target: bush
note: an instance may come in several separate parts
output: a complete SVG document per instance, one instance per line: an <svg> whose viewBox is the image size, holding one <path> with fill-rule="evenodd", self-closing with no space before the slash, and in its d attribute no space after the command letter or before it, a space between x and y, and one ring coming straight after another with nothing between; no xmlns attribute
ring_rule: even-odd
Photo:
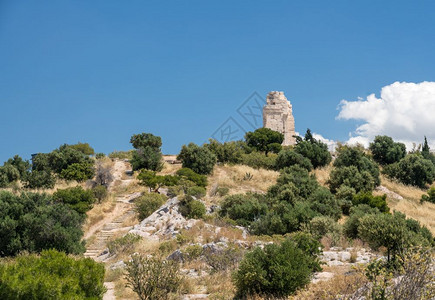
<svg viewBox="0 0 435 300"><path fill-rule="evenodd" d="M386 199L387 198L386 194L385 194L381 196L374 196L373 194L360 192L354 196L352 201L353 205L367 204L371 207L376 208L381 212L385 213L389 213L389 208Z"/></svg>
<svg viewBox="0 0 435 300"><path fill-rule="evenodd" d="M356 193L355 189L345 185L341 185L336 191L336 192L335 196L342 210L343 214L348 215L353 204L352 202L353 198Z"/></svg>
<svg viewBox="0 0 435 300"><path fill-rule="evenodd" d="M40 256L34 255L20 255L15 259L0 264L0 299L20 299L24 300L31 299L102 299L106 289L103 284L105 271L104 265L96 262L89 258L75 258L69 257L64 253L53 250L44 250Z"/></svg>
<svg viewBox="0 0 435 300"><path fill-rule="evenodd" d="M268 128L260 128L252 132L247 132L245 136L246 144L251 147L260 152L265 152L266 156L267 156L269 152L273 152L278 153L281 149L281 145L284 140L284 136L280 133L272 130Z"/></svg>
<svg viewBox="0 0 435 300"><path fill-rule="evenodd" d="M417 153L418 154L410 154L408 155L397 163L389 165L384 168L384 173L389 177L397 179L401 182L408 185L413 185L421 188L425 188L427 184L432 184L435 178L435 167L430 160L425 159L423 156Z"/></svg>
<svg viewBox="0 0 435 300"><path fill-rule="evenodd" d="M24 160L18 155L16 155L12 158L8 159L8 161L3 165L10 165L14 167L19 172L20 178L23 178L28 170L30 169L30 165L29 161L25 160Z"/></svg>
<svg viewBox="0 0 435 300"><path fill-rule="evenodd" d="M23 193L18 196L8 192L0 192L0 256L8 256L15 255L21 251L26 250L30 252L39 252L45 249L55 249L69 253L78 254L83 253L85 249L81 240L83 234L81 226L85 218L69 207L62 203L55 203L50 196L45 194L29 193Z"/></svg>
<svg viewBox="0 0 435 300"><path fill-rule="evenodd" d="M205 188L197 186L194 186L187 189L187 195L193 196L198 199L204 197L206 195L206 191Z"/></svg>
<svg viewBox="0 0 435 300"><path fill-rule="evenodd" d="M251 222L252 222L260 216L265 214L268 209L264 196L258 194L250 193L244 194L246 195L240 194L228 196L222 201L220 210L219 211L219 215L222 217L228 217L235 221L238 225L245 226L249 226Z"/></svg>
<svg viewBox="0 0 435 300"><path fill-rule="evenodd" d="M167 199L165 195L154 193L148 193L136 199L134 203L135 203L135 209L138 214L138 218L141 222L143 220L149 216L161 206L165 203Z"/></svg>
<svg viewBox="0 0 435 300"><path fill-rule="evenodd" d="M191 196L187 195L185 197L181 199L180 204L179 210L180 212L184 217L197 219L201 218L205 215L206 211L205 205L200 201L196 200L194 200Z"/></svg>
<svg viewBox="0 0 435 300"><path fill-rule="evenodd" d="M310 266L312 259L309 255L297 247L294 242L288 240L279 245L272 244L265 246L263 250L261 248L257 248L246 254L244 259L241 262L238 271L234 273L233 277L234 283L237 289L237 296L244 298L249 295L259 295L267 297L287 297L306 285L310 282L310 276L312 272Z"/></svg>
<svg viewBox="0 0 435 300"><path fill-rule="evenodd" d="M216 194L221 197L222 197L226 196L229 192L229 188L227 187L218 187L216 190Z"/></svg>
<svg viewBox="0 0 435 300"><path fill-rule="evenodd" d="M296 164L310 171L314 168L310 160L302 155L292 150L284 150L280 152L279 153L275 162L275 168L278 170L282 169L286 167L289 167Z"/></svg>
<svg viewBox="0 0 435 300"><path fill-rule="evenodd" d="M126 159L130 160L133 156L133 154L135 150L131 150L127 151L114 151L109 154L108 157L112 159Z"/></svg>
<svg viewBox="0 0 435 300"><path fill-rule="evenodd" d="M207 177L204 175L199 174L195 173L192 169L186 168L182 168L178 170L177 170L176 174L179 176L184 178L192 182L198 186L202 187L206 187L207 185Z"/></svg>
<svg viewBox="0 0 435 300"><path fill-rule="evenodd" d="M358 238L358 228L360 224L360 219L364 216L370 214L378 214L380 213L378 209L377 208L373 208L368 205L364 204L360 204L351 208L350 211L349 218L347 218L345 223L343 227L343 230L346 236L352 239L354 239Z"/></svg>
<svg viewBox="0 0 435 300"><path fill-rule="evenodd" d="M169 175L163 175L165 176L158 175L153 171L152 171L144 169L138 174L137 178L140 182L141 185L144 185L148 187L150 192L154 191L154 192L158 193L159 189L160 188L164 186L174 186L178 184L179 178L175 176Z"/></svg>
<svg viewBox="0 0 435 300"><path fill-rule="evenodd" d="M341 226L333 219L329 217L323 216L318 216L313 218L310 222L309 226L311 234L318 239L328 234L330 235L341 236Z"/></svg>
<svg viewBox="0 0 435 300"><path fill-rule="evenodd" d="M421 200L421 202L423 202L427 201L433 203L435 203L435 187L432 187L427 191L427 195L422 195Z"/></svg>
<svg viewBox="0 0 435 300"><path fill-rule="evenodd" d="M235 164L241 163L242 159L242 156L246 151L247 146L245 142L241 141L233 141L221 143L213 139L210 139L208 144L203 145L216 156L218 162L222 163L226 163Z"/></svg>
<svg viewBox="0 0 435 300"><path fill-rule="evenodd" d="M91 164L87 163L74 163L70 165L67 168L62 170L60 174L60 177L67 180L75 180L78 182L82 182L86 180L90 179L94 176L95 172L93 167Z"/></svg>
<svg viewBox="0 0 435 300"><path fill-rule="evenodd" d="M92 190L94 197L98 202L99 203L100 203L106 199L107 199L108 195L108 192L106 187L102 185L98 185L94 187L93 186Z"/></svg>
<svg viewBox="0 0 435 300"><path fill-rule="evenodd" d="M85 190L80 186L64 189L58 189L53 195L54 201L58 201L67 205L76 211L81 214L85 214L89 210L91 209L95 200L94 194L92 190Z"/></svg>
<svg viewBox="0 0 435 300"><path fill-rule="evenodd" d="M375 161L382 165L391 164L399 161L406 156L406 148L405 144L401 143L395 143L391 137L385 136L376 136L374 140L370 145L369 148L372 152L373 158Z"/></svg>
<svg viewBox="0 0 435 300"><path fill-rule="evenodd" d="M170 294L178 291L182 280L177 263L173 261L163 260L153 257L142 256L138 254L134 254L129 262L126 263L126 278L129 286L138 296L140 300L168 299Z"/></svg>
<svg viewBox="0 0 435 300"><path fill-rule="evenodd" d="M189 245L182 251L183 255L183 258L185 258L189 261L191 261L197 259L202 255L203 251L203 247L200 245Z"/></svg>
<svg viewBox="0 0 435 300"><path fill-rule="evenodd" d="M129 233L121 237L114 240L108 242L107 245L110 254L114 255L125 252L132 251L135 243L139 242L142 238L141 236Z"/></svg>
<svg viewBox="0 0 435 300"><path fill-rule="evenodd" d="M26 188L35 189L42 188L49 189L54 187L55 185L56 180L51 171L43 171L33 170L32 172L28 172L25 177L24 180L24 185Z"/></svg>
<svg viewBox="0 0 435 300"><path fill-rule="evenodd" d="M276 164L275 162L276 160L277 155L275 154L270 154L267 156L263 153L255 151L248 154L243 154L242 157L242 164L245 165L249 166L255 169L261 169L259 168L268 169L274 169Z"/></svg>
<svg viewBox="0 0 435 300"><path fill-rule="evenodd" d="M131 136L130 142L136 150L132 153L132 157L130 160L133 170L147 169L154 171L158 171L162 170L163 166L162 156L161 149L162 143L161 138L150 133L142 133Z"/></svg>
<svg viewBox="0 0 435 300"><path fill-rule="evenodd" d="M69 169L66 174L73 174L76 172L83 173L85 178L87 179L92 177L89 175L94 163L94 161L88 156L68 145L65 144L47 154L42 154L39 160L40 154L36 155L37 158L36 161L37 166L34 167L39 170L50 170L57 174L62 174L62 171L66 169L70 166L74 164L75 166ZM35 165L35 156L32 160Z"/></svg>
<svg viewBox="0 0 435 300"><path fill-rule="evenodd" d="M328 165L332 159L331 155L326 144L313 138L310 129L307 129L304 139L300 138L301 137L296 137L296 144L294 148L294 151L309 159L313 167L316 168Z"/></svg>
<svg viewBox="0 0 435 300"><path fill-rule="evenodd" d="M95 158L99 160L100 159L102 159L106 157L107 156L103 153L96 153Z"/></svg>
<svg viewBox="0 0 435 300"><path fill-rule="evenodd" d="M5 187L10 183L16 181L20 179L20 173L14 166L7 164L1 167L0 168L0 187Z"/></svg>
<svg viewBox="0 0 435 300"><path fill-rule="evenodd" d="M210 174L212 171L216 162L216 157L207 147L203 146L201 147L193 143L188 144L190 145L183 145L182 149L177 157L177 159L181 160L183 168L190 168L195 172L199 174Z"/></svg>
<svg viewBox="0 0 435 300"><path fill-rule="evenodd" d="M350 166L346 167L339 167L335 168L330 172L330 176L327 182L332 193L336 193L342 186L345 186L353 189L357 192L365 191L368 192L372 191L376 186L376 181L371 174L367 171L359 171L356 166Z"/></svg>
<svg viewBox="0 0 435 300"><path fill-rule="evenodd" d="M79 143L72 145L70 145L68 146L76 150L81 152L86 155L92 155L95 153L93 148L87 143L80 143L79 141Z"/></svg>
<svg viewBox="0 0 435 300"><path fill-rule="evenodd" d="M112 174L111 169L109 166L105 166L102 162L97 162L95 178L95 182L97 185L104 186L104 187L109 188L110 184L113 182L114 178Z"/></svg>
<svg viewBox="0 0 435 300"><path fill-rule="evenodd" d="M337 168L344 167L349 167L353 166L357 168L360 174L362 174L365 179L366 177L365 172L368 172L371 176L374 182L374 187L380 185L379 168L377 164L367 155L364 152L364 150L358 147L343 146L338 149L338 156L333 165Z"/></svg>
<svg viewBox="0 0 435 300"><path fill-rule="evenodd" d="M323 187L319 187L309 196L308 200L311 204L310 206L312 210L324 216L332 217L336 222L341 216L341 208L338 203L338 202L334 197L329 190Z"/></svg>

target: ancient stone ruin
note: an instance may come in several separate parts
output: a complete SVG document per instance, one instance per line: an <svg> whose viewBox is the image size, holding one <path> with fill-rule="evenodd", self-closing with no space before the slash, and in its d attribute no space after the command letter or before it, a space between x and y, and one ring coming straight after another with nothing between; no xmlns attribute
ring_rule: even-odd
<svg viewBox="0 0 435 300"><path fill-rule="evenodd" d="M280 132L284 135L284 140L282 145L286 146L295 144L295 138L293 137L295 134L295 125L294 118L292 114L292 106L285 96L283 92L273 91L267 95L267 104L263 108L263 127L272 129L272 130Z"/></svg>

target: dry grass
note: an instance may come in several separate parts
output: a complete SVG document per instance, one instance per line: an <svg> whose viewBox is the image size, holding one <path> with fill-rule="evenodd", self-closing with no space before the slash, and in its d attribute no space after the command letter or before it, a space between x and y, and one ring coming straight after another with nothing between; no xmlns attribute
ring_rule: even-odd
<svg viewBox="0 0 435 300"><path fill-rule="evenodd" d="M209 295L209 299L233 299L235 289L231 280L231 272L219 272L205 277L202 281L206 288L206 290Z"/></svg>
<svg viewBox="0 0 435 300"><path fill-rule="evenodd" d="M87 216L86 221L83 227L83 231L86 233L89 229L91 227L100 221L104 219L107 215L113 211L116 205L116 201L113 195L109 195L108 199L104 201L100 204L95 204L92 209L87 212Z"/></svg>
<svg viewBox="0 0 435 300"><path fill-rule="evenodd" d="M326 182L329 178L329 175L333 167L331 163L330 165L320 168L314 170L313 172L315 175L317 179L321 186L328 187Z"/></svg>
<svg viewBox="0 0 435 300"><path fill-rule="evenodd" d="M174 175L176 171L182 168L182 165L180 164L171 164L167 162L164 162L164 165L162 171L158 172L158 175Z"/></svg>
<svg viewBox="0 0 435 300"><path fill-rule="evenodd" d="M396 181L394 181L390 179L383 175L381 175L381 184L390 190L398 194L407 199L411 200L420 201L422 195L425 194L425 191L413 186L405 185Z"/></svg>
<svg viewBox="0 0 435 300"><path fill-rule="evenodd" d="M212 175L208 179L209 182L208 187L208 193L213 186L225 187L229 188L229 194L244 193L249 191L258 192L266 192L271 185L275 184L279 174L278 172L264 169L256 169L243 165L223 165L219 166L216 166ZM245 174L252 174L252 179L246 179Z"/></svg>

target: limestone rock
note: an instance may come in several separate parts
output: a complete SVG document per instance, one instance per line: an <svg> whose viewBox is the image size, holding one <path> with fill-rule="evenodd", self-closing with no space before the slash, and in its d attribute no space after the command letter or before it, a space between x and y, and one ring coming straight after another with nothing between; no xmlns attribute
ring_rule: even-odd
<svg viewBox="0 0 435 300"><path fill-rule="evenodd" d="M267 95L267 104L263 108L263 127L268 128L281 133L285 136L282 145L286 146L290 145L294 145L296 141L294 137L295 133L295 123L294 118L292 112L292 106L285 96L283 92L273 91Z"/></svg>

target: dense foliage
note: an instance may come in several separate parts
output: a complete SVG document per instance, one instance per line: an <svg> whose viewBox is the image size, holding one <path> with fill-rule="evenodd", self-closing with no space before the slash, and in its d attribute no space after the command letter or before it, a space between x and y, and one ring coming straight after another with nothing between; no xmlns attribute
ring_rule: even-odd
<svg viewBox="0 0 435 300"><path fill-rule="evenodd" d="M236 297L241 298L245 298L249 295L255 295L281 297L285 297L295 292L300 288L309 283L313 265L316 257L300 248L297 243L291 240L287 240L278 245L272 244L264 246L264 249L256 248L252 251L246 254L233 278L237 291Z"/></svg>
<svg viewBox="0 0 435 300"><path fill-rule="evenodd" d="M45 250L39 255L21 255L12 260L7 261L0 263L0 299L14 299L18 300L39 299L55 300L60 299L102 299L105 292L105 288L103 284L105 271L104 265L96 262L89 258L76 258L70 257L63 253L52 250Z"/></svg>
<svg viewBox="0 0 435 300"><path fill-rule="evenodd" d="M161 138L150 133L142 133L131 136L130 142L136 150L134 151L130 160L133 170L147 169L154 171L160 171L163 167L161 148L162 144Z"/></svg>
<svg viewBox="0 0 435 300"><path fill-rule="evenodd" d="M424 158L420 153L412 153L414 154L409 154L398 162L387 166L384 169L384 173L388 176L396 179L403 183L408 185L412 185L423 188L428 184L432 184L435 179L435 167L433 163L429 160Z"/></svg>
<svg viewBox="0 0 435 300"><path fill-rule="evenodd" d="M242 141L233 141L221 143L213 139L210 139L209 143L204 145L207 149L211 151L217 158L217 162L224 163L237 164L242 162L242 155L249 151L248 147L246 143Z"/></svg>
<svg viewBox="0 0 435 300"><path fill-rule="evenodd" d="M67 205L79 213L84 214L93 207L93 203L97 200L96 199L92 190L84 190L81 186L78 186L65 189L58 189L53 195L53 200L56 202L60 202Z"/></svg>
<svg viewBox="0 0 435 300"><path fill-rule="evenodd" d="M302 155L292 150L283 150L281 151L280 151L276 159L275 164L277 170L283 169L283 168L292 166L297 164L298 165L310 171L314 168L310 160Z"/></svg>
<svg viewBox="0 0 435 300"><path fill-rule="evenodd" d="M423 202L427 201L433 203L435 203L435 187L432 187L427 191L427 195L422 195L421 200L421 202Z"/></svg>
<svg viewBox="0 0 435 300"><path fill-rule="evenodd" d="M303 139L300 137L296 137L296 146L294 147L294 151L309 159L313 167L316 168L328 165L332 159L331 155L326 144L320 141L315 139L312 135L310 129L307 129L306 133Z"/></svg>
<svg viewBox="0 0 435 300"><path fill-rule="evenodd" d="M387 136L376 136L374 140L369 147L373 156L373 159L377 162L382 165L391 164L397 162L401 159L405 157L406 153L406 146L402 143L394 142L392 138Z"/></svg>
<svg viewBox="0 0 435 300"><path fill-rule="evenodd" d="M211 151L205 146L199 146L193 143L187 145L183 145L181 150L177 158L182 161L183 168L190 168L195 172L199 174L210 174L212 171L217 160L215 154Z"/></svg>
<svg viewBox="0 0 435 300"><path fill-rule="evenodd" d="M32 252L39 252L45 249L55 249L69 253L78 254L84 252L84 247L81 239L83 234L81 227L84 217L63 203L53 201L52 197L45 194L29 193L23 193L17 196L9 192L2 191L0 194L0 256L6 256L15 255L21 251L26 250Z"/></svg>
<svg viewBox="0 0 435 300"><path fill-rule="evenodd" d="M161 206L164 204L167 199L168 198L164 195L155 193L147 193L136 199L135 200L134 205L135 203L135 209L138 214L138 219L141 221L146 218L150 215Z"/></svg>
<svg viewBox="0 0 435 300"><path fill-rule="evenodd" d="M267 128L260 128L252 132L247 132L245 136L246 144L251 147L257 151L261 152L265 152L266 156L270 152L278 153L281 149L281 145L284 139L284 135L280 133Z"/></svg>

